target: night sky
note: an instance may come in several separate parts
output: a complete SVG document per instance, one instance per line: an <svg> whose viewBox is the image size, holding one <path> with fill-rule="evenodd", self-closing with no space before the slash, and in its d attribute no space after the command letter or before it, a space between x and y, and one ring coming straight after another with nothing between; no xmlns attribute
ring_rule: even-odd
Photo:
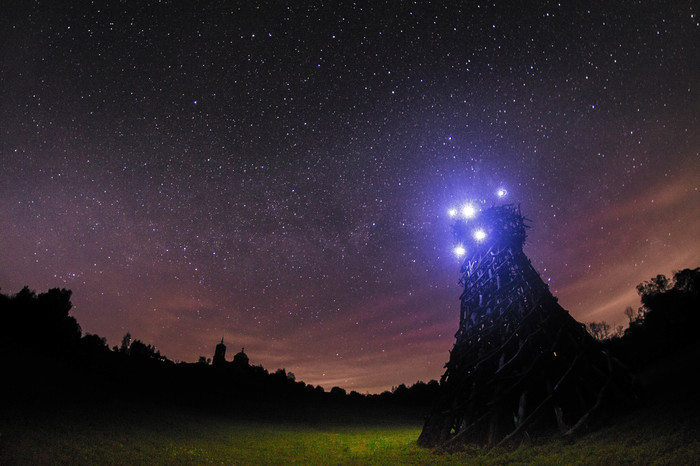
<svg viewBox="0 0 700 466"><path fill-rule="evenodd" d="M374 393L399 385L440 378L458 326L460 260L454 257L449 208L470 201L492 205L501 186L532 222L525 251L562 305L578 320L626 324L625 306L640 306L635 285L654 276L700 265L700 20L695 1L502 2L287 2L79 2L4 2L0 25L0 289L13 295L25 285L40 292L56 286L73 290L73 313L84 332L100 334L113 347L127 331L173 360L192 362L211 355L223 335L229 359L244 346L252 364L289 370L306 383Z"/></svg>

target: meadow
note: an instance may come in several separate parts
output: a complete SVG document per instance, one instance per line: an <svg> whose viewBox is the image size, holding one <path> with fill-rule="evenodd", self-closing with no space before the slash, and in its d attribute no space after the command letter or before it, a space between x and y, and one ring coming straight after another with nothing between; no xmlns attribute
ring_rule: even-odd
<svg viewBox="0 0 700 466"><path fill-rule="evenodd" d="M486 464L700 464L700 433L698 411L667 401L662 401L624 415L621 419L572 441L564 441L558 437L539 439L522 444L513 450L489 452L477 447L457 453L435 452L415 445L423 425L416 411L388 407L372 412L346 407L330 407L299 420L290 411L276 417L276 409L267 410L263 417L256 419L227 410L222 411L163 406L157 404L116 406L106 409L94 404L71 407L33 407L20 414L16 407L6 410L0 422L0 464L69 464L73 465L118 464Z"/></svg>
<svg viewBox="0 0 700 466"><path fill-rule="evenodd" d="M416 446L424 418L438 394L426 383L376 396L347 395L336 386L330 392L293 380L282 370L271 374L259 366L214 367L201 363L179 364L164 360L150 346L140 343L141 353L109 349L97 335L82 335L76 320L68 316L70 291L57 289L38 296L27 289L12 297L0 295L9 329L34 327L33 339L27 340L22 332L8 331L0 341L3 397L0 406L0 465L86 464L588 464L700 464L700 400L697 382L700 378L700 342L695 341L697 326L694 320L675 318L662 325L657 321L664 309L683 309L689 315L697 311L696 285L676 279L686 285L649 296L670 299L659 314L649 311L634 332L607 345L634 365L635 385L618 390L613 412L599 412L591 431L566 441L557 435L524 436L519 443L493 452L468 443L460 452L434 451ZM673 327L677 330L664 333L659 330ZM691 272L698 281L700 269Z"/></svg>

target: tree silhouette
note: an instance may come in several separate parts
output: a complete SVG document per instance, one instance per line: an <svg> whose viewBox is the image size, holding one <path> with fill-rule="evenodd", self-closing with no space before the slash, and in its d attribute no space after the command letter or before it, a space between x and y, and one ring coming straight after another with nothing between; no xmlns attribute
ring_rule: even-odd
<svg viewBox="0 0 700 466"><path fill-rule="evenodd" d="M604 321L599 322L590 322L585 325L589 333L596 339L600 341L610 338L611 334L610 332L611 328L610 324Z"/></svg>
<svg viewBox="0 0 700 466"><path fill-rule="evenodd" d="M640 368L655 359L671 354L694 342L700 341L700 268L682 270L675 273L672 280L661 274L636 286L641 299L642 305L636 313L632 308L627 308L624 313L631 321L622 338L607 343L610 350L632 367Z"/></svg>
<svg viewBox="0 0 700 466"><path fill-rule="evenodd" d="M11 348L23 348L27 351L44 353L49 352L64 353L68 351L74 351L81 337L81 330L76 320L68 314L72 307L70 290L54 288L38 295L26 286L14 296L4 296L1 301L0 318L2 322L0 333L0 345L7 350Z"/></svg>
<svg viewBox="0 0 700 466"><path fill-rule="evenodd" d="M637 290L640 295L642 299L642 303L646 305L645 300L651 296L655 296L666 291L669 286L669 279L664 275L660 274L655 277L647 281L637 285Z"/></svg>
<svg viewBox="0 0 700 466"><path fill-rule="evenodd" d="M661 343L670 348L680 347L692 341L698 340L698 326L700 322L700 268L694 269L685 269L675 273L671 282L663 274L637 286L644 309L643 324L654 337Z"/></svg>
<svg viewBox="0 0 700 466"><path fill-rule="evenodd" d="M119 347L119 352L125 354L130 354L131 340L131 336L129 332L127 332L123 337L121 343Z"/></svg>
<svg viewBox="0 0 700 466"><path fill-rule="evenodd" d="M129 349L129 353L132 358L139 360L150 360L165 361L165 359L155 347L149 344L145 344L137 339L132 342Z"/></svg>

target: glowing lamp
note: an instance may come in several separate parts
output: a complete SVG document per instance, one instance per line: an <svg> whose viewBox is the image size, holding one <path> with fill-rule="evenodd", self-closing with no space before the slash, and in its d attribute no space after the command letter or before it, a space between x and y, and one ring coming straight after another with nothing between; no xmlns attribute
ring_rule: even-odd
<svg viewBox="0 0 700 466"><path fill-rule="evenodd" d="M453 251L457 257L460 257L466 254L466 250L463 246L459 245L455 247Z"/></svg>
<svg viewBox="0 0 700 466"><path fill-rule="evenodd" d="M449 216L451 217L455 217L457 214L457 210L453 208L448 211Z"/></svg>
<svg viewBox="0 0 700 466"><path fill-rule="evenodd" d="M507 195L507 190L503 188L499 188L497 192L498 197L503 197Z"/></svg>
<svg viewBox="0 0 700 466"><path fill-rule="evenodd" d="M485 231L480 229L475 231L473 237L478 241L480 241L486 238L486 233Z"/></svg>
<svg viewBox="0 0 700 466"><path fill-rule="evenodd" d="M466 204L462 209L462 215L466 218L473 218L476 213L476 209L470 204Z"/></svg>

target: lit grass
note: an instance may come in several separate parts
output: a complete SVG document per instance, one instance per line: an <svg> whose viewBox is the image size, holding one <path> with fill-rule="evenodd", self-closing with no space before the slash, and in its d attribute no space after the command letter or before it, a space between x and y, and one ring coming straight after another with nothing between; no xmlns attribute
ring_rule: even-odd
<svg viewBox="0 0 700 466"><path fill-rule="evenodd" d="M86 418L76 419L71 415L66 418L50 417L41 421L25 419L13 422L13 432L3 433L0 464L206 464L317 464L340 463L373 464L402 463L406 464L428 462L435 458L429 451L415 447L415 440L420 432L420 425L366 426L329 424L322 426L284 422L266 422L235 420L220 416L209 416L175 411L166 413L112 414L95 419Z"/></svg>
<svg viewBox="0 0 700 466"><path fill-rule="evenodd" d="M633 414L615 425L604 428L570 443L557 439L521 446L513 451L492 452L489 456L479 447L457 453L437 453L415 446L422 425L401 420L394 424L370 421L365 425L358 423L326 422L314 424L285 421L260 421L235 419L228 416L192 411L157 409L142 410L127 409L98 414L93 410L57 411L27 417L15 416L0 421L0 464L436 464L700 464L700 432L697 414L669 413L660 409Z"/></svg>

